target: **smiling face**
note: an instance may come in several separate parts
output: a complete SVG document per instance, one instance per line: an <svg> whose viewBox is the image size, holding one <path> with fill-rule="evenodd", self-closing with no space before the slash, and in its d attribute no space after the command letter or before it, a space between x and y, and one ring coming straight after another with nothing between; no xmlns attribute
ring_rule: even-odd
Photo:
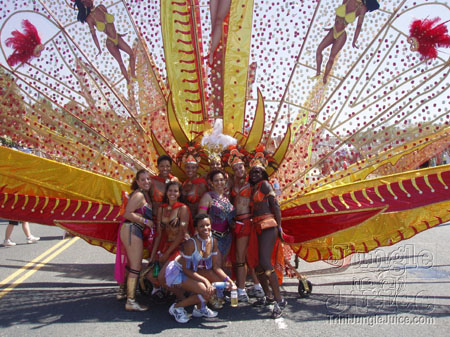
<svg viewBox="0 0 450 337"><path fill-rule="evenodd" d="M168 178L170 173L171 173L171 163L167 160L162 160L157 166L157 167L159 171L159 175L164 178Z"/></svg>
<svg viewBox="0 0 450 337"><path fill-rule="evenodd" d="M200 220L197 225L197 231L199 235L202 239L205 239L210 236L211 232L211 225L209 217L204 219Z"/></svg>
<svg viewBox="0 0 450 337"><path fill-rule="evenodd" d="M169 201L169 203L173 203L177 201L180 195L180 189L178 184L173 184L168 187L166 194Z"/></svg>
<svg viewBox="0 0 450 337"><path fill-rule="evenodd" d="M185 172L188 178L189 179L193 179L197 176L198 164L192 163L186 163L185 166Z"/></svg>
<svg viewBox="0 0 450 337"><path fill-rule="evenodd" d="M251 169L249 173L249 179L252 184L256 184L257 183L263 179L263 172L262 168L256 167L255 167Z"/></svg>
<svg viewBox="0 0 450 337"><path fill-rule="evenodd" d="M211 159L210 164L210 171L216 170L217 169L221 169L221 163L220 159L216 158L212 158L214 159Z"/></svg>
<svg viewBox="0 0 450 337"><path fill-rule="evenodd" d="M246 172L245 167L243 163L238 163L232 166L235 177L236 177L239 179L245 178L246 174Z"/></svg>
<svg viewBox="0 0 450 337"><path fill-rule="evenodd" d="M212 177L211 178L211 183L214 190L218 193L222 193L224 190L226 185L226 181L225 176L221 172L217 173Z"/></svg>
<svg viewBox="0 0 450 337"><path fill-rule="evenodd" d="M148 191L150 187L151 180L150 176L148 172L143 172L139 174L136 180L136 182L139 188L143 190Z"/></svg>

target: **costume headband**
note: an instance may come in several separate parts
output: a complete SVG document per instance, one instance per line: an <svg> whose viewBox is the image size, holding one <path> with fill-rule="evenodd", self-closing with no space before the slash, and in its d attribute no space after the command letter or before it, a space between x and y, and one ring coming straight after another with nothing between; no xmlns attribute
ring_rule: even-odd
<svg viewBox="0 0 450 337"><path fill-rule="evenodd" d="M208 157L199 143L195 141L190 141L184 145L178 153L176 157L176 160L178 164L182 164L181 163L185 164L189 163L198 164L200 163L202 159L207 159Z"/></svg>
<svg viewBox="0 0 450 337"><path fill-rule="evenodd" d="M237 164L243 164L248 167L248 163L249 153L245 150L246 149L236 145L231 145L225 150L224 151L222 155L222 162L224 167L228 165L228 166L232 167Z"/></svg>
<svg viewBox="0 0 450 337"><path fill-rule="evenodd" d="M271 166L274 170L278 169L278 164L274 159L269 153L265 151L265 149L264 145L260 144L255 150L251 152L250 157L251 155L250 166L251 168L256 167L260 167L264 169L265 170L267 166Z"/></svg>

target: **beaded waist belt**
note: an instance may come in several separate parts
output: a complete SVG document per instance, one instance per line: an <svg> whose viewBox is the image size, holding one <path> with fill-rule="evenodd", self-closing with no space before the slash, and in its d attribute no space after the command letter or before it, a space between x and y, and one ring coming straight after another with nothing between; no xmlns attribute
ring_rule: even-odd
<svg viewBox="0 0 450 337"><path fill-rule="evenodd" d="M222 238L229 234L230 232L231 231L227 230L223 232L218 231L214 230L211 230L213 236L215 236L217 238Z"/></svg>

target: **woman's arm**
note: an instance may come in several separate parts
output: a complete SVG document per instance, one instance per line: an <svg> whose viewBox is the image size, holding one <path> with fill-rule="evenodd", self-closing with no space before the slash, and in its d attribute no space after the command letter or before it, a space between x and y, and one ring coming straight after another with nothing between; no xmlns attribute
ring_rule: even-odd
<svg viewBox="0 0 450 337"><path fill-rule="evenodd" d="M162 235L161 221L162 213L162 208L161 206L158 210L156 225L157 233L156 237L153 243L152 251L150 257L150 262L152 262L156 260L156 254L159 248L160 243Z"/></svg>
<svg viewBox="0 0 450 337"><path fill-rule="evenodd" d="M206 182L202 183L199 184L196 191L197 195L198 195L202 198L208 190L208 187Z"/></svg>
<svg viewBox="0 0 450 337"><path fill-rule="evenodd" d="M211 195L210 197L209 193L205 193L201 199L198 206L198 214L207 214L210 205L211 199Z"/></svg>
<svg viewBox="0 0 450 337"><path fill-rule="evenodd" d="M132 195L126 206L125 213L124 211L123 217L129 221L135 223L137 223L143 226L146 226L149 220L145 219L141 214L135 213L136 210L142 207L143 207L146 202L144 195L142 192L136 192L132 194Z"/></svg>
<svg viewBox="0 0 450 337"><path fill-rule="evenodd" d="M358 16L358 20L354 35L352 45L352 47L357 48L359 47L356 44L358 38L361 31L361 30L366 12L367 12L367 8L364 6L362 6L361 9L362 13Z"/></svg>
<svg viewBox="0 0 450 337"><path fill-rule="evenodd" d="M94 42L99 52L98 53L99 56L102 52L98 39L96 33L95 27L93 22L94 20L92 16L92 14L90 14L86 21L88 23L91 35Z"/></svg>
<svg viewBox="0 0 450 337"><path fill-rule="evenodd" d="M165 263L173 252L173 251L179 247L179 246L185 239L187 231L187 227L189 220L188 206L181 206L180 208L179 217L180 221L179 226L179 230L176 238L170 245L164 254L160 257L160 262Z"/></svg>

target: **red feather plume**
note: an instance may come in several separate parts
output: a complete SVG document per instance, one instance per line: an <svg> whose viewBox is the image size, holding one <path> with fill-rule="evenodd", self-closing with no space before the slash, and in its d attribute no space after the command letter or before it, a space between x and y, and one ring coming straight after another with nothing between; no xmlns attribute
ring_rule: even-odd
<svg viewBox="0 0 450 337"><path fill-rule="evenodd" d="M43 45L41 44L41 40L37 31L36 27L27 20L22 20L22 28L24 29L24 33L17 30L12 32L12 36L6 40L6 46L13 48L14 52L8 57L7 61L10 66L13 66L20 63L24 63L28 62L31 58L35 57L39 57L41 52L43 49Z"/></svg>
<svg viewBox="0 0 450 337"><path fill-rule="evenodd" d="M450 47L450 38L445 22L438 25L434 25L441 20L439 17L433 19L415 20L412 23L410 27L410 36L407 42L411 43L411 50L419 52L423 59L433 59L437 57L437 47Z"/></svg>

